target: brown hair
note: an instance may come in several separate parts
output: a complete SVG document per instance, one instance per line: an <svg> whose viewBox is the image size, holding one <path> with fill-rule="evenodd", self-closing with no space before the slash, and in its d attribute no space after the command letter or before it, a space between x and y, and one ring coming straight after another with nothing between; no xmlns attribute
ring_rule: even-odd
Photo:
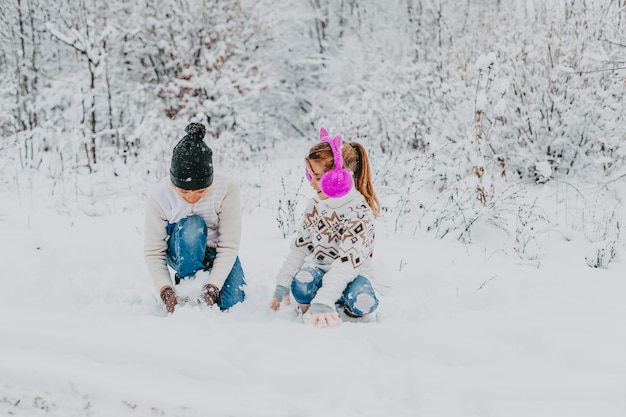
<svg viewBox="0 0 626 417"><path fill-rule="evenodd" d="M373 187L370 165L366 150L359 142L344 142L341 150L344 168L354 173L355 188L362 194L370 207L375 217L378 217L380 213L380 205ZM320 161L326 172L334 168L334 157L330 145L326 142L320 142L311 148L308 156L304 159Z"/></svg>

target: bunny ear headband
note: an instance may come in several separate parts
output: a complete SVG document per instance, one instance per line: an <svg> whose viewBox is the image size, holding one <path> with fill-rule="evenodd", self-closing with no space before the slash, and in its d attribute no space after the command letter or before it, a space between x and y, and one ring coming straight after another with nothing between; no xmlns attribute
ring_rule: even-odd
<svg viewBox="0 0 626 417"><path fill-rule="evenodd" d="M323 126L320 130L320 141L328 143L333 154L334 162L334 168L324 173L320 180L320 187L323 193L332 198L338 198L347 194L353 188L353 178L351 173L347 170L343 168L343 156L341 150L343 144L341 135L331 137ZM306 174L309 181L311 181L310 175L307 170Z"/></svg>

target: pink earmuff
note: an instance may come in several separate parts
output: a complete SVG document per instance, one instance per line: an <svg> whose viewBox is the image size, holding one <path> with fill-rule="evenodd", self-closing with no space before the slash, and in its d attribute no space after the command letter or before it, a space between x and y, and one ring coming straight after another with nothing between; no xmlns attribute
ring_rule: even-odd
<svg viewBox="0 0 626 417"><path fill-rule="evenodd" d="M320 141L326 142L330 145L334 160L334 168L323 175L320 180L320 187L323 193L332 198L338 198L347 194L353 188L353 178L351 172L343 168L343 158L341 150L342 144L342 136L340 135L331 138L326 129L323 126L320 130ZM312 178L307 169L306 174L307 179L311 182Z"/></svg>

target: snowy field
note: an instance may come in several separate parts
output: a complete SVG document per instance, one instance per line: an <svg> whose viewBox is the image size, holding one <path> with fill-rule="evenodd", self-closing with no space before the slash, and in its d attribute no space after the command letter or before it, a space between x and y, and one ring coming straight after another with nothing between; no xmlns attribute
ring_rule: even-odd
<svg viewBox="0 0 626 417"><path fill-rule="evenodd" d="M1 259L0 346L0 416L102 416L347 417L412 416L471 417L622 417L626 415L626 265L619 257L605 269L592 269L584 263L588 245L574 233L545 233L543 258L537 262L525 262L505 251L420 235L407 239L379 230L376 253L383 294L377 323L345 323L336 328L318 329L300 323L291 307L275 313L267 308L276 273L289 247L276 226L275 213L261 208L244 216L243 240L240 256L249 283L247 301L226 313L188 305L167 316L144 267L142 255L143 216L140 208L87 215L84 210L59 210L23 192L18 199L14 189L0 192Z"/></svg>

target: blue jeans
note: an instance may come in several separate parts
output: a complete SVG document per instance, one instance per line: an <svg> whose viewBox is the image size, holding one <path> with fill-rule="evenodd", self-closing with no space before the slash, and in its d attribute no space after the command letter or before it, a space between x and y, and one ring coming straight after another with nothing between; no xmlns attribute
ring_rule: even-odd
<svg viewBox="0 0 626 417"><path fill-rule="evenodd" d="M192 215L182 219L177 223L167 224L168 244L166 255L167 264L176 272L176 284L181 279L194 278L197 271L211 269L217 253L216 249L207 247L207 226L200 215ZM245 294L243 288L246 284L245 276L238 256L220 292L217 303L221 310L226 310L245 299Z"/></svg>
<svg viewBox="0 0 626 417"><path fill-rule="evenodd" d="M373 287L368 279L359 275L352 281L347 286L337 303L343 305L349 314L356 316L362 316L371 313L376 310L379 302L375 294ZM322 285L325 273L322 269L306 267L300 270L294 275L291 285L291 290L295 300L300 304L310 304L319 289Z"/></svg>

